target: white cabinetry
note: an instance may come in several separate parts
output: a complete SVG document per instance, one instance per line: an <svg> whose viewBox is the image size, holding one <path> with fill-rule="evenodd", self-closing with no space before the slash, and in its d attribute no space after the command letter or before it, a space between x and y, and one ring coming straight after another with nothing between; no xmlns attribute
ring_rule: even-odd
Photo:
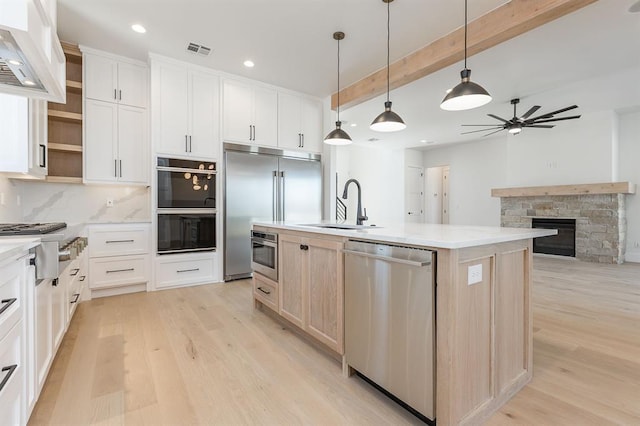
<svg viewBox="0 0 640 426"><path fill-rule="evenodd" d="M278 92L278 145L280 148L318 152L322 152L322 121L323 117L322 108L322 103L318 100L302 95L284 92Z"/></svg>
<svg viewBox="0 0 640 426"><path fill-rule="evenodd" d="M216 159L220 151L219 133L219 78L216 74L200 68L176 61L151 55L152 85L152 119L153 139L156 153L163 154L210 159Z"/></svg>
<svg viewBox="0 0 640 426"><path fill-rule="evenodd" d="M211 283L218 281L218 262L217 253L213 252L202 252L204 253L177 254L163 255L156 257L155 266L155 288L157 289Z"/></svg>
<svg viewBox="0 0 640 426"><path fill-rule="evenodd" d="M147 125L147 95L148 91L147 68L130 60L102 52L97 54L92 50L82 46L84 66L84 149L83 174L85 183L119 183L147 185L149 181L148 172L149 150Z"/></svg>
<svg viewBox="0 0 640 426"><path fill-rule="evenodd" d="M224 79L223 84L223 140L228 141L270 146L277 146L278 134L277 122L278 116L278 96L277 91L271 88L229 79Z"/></svg>
<svg viewBox="0 0 640 426"><path fill-rule="evenodd" d="M84 83L86 94L86 98L132 106L146 108L148 96L147 70L145 66L123 61L109 54L103 53L89 53L94 51L83 46L80 50L84 52L83 61L85 67L84 74Z"/></svg>
<svg viewBox="0 0 640 426"><path fill-rule="evenodd" d="M150 230L147 224L111 224L109 225L92 225L89 230L89 249L90 253L89 266L89 285L92 297L98 297L146 290L146 285L149 280L149 238Z"/></svg>
<svg viewBox="0 0 640 426"><path fill-rule="evenodd" d="M84 181L88 183L100 183L117 182L131 184L148 184L148 161L149 153L147 139L147 114L145 109L95 100L85 99L85 116Z"/></svg>

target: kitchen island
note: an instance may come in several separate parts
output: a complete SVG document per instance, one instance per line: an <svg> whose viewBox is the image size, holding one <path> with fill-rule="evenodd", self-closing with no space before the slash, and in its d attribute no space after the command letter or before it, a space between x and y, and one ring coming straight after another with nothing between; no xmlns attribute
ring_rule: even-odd
<svg viewBox="0 0 640 426"><path fill-rule="evenodd" d="M278 234L277 264L278 278L274 281L254 272L254 299L258 305L265 305L340 355L344 354L344 244L349 241L373 242L432 250L435 254L435 372L434 397L436 422L441 425L480 424L530 381L532 374L532 337L531 296L532 238L555 235L555 230L527 229L420 224L405 224L375 227L359 227L336 224L295 224L279 222L254 223L254 229ZM343 367L347 376L352 370L343 355ZM412 370L408 362L404 369Z"/></svg>

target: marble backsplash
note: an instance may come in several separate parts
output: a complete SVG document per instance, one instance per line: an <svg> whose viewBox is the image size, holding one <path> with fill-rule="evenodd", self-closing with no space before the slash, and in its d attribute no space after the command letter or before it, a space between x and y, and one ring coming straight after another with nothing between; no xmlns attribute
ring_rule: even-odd
<svg viewBox="0 0 640 426"><path fill-rule="evenodd" d="M16 188L20 198L21 221L28 222L65 222L69 224L84 223L150 221L151 204L149 187L141 186L91 185L47 183L35 181L10 181ZM109 199L114 203L111 207L107 205Z"/></svg>

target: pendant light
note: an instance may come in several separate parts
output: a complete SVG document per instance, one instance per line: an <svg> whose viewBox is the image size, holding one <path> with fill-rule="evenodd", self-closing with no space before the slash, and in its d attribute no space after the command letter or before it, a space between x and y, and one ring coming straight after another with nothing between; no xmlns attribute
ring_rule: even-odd
<svg viewBox="0 0 640 426"><path fill-rule="evenodd" d="M454 87L444 98L440 106L444 110L454 111L467 110L482 106L490 102L492 98L486 90L481 86L469 80L471 72L467 67L467 0L465 0L465 15L464 38L464 68L461 72L461 83Z"/></svg>
<svg viewBox="0 0 640 426"><path fill-rule="evenodd" d="M387 99L385 103L385 111L383 112L374 119L370 126L371 130L382 132L390 132L402 130L406 128L406 125L400 116L391 110L392 103L389 99L390 83L390 66L389 62L390 42L390 3L394 0L381 0L385 3L387 3Z"/></svg>
<svg viewBox="0 0 640 426"><path fill-rule="evenodd" d="M344 40L345 34L342 32L334 32L333 37L338 43L338 81L337 104L337 109L336 107L337 115L336 128L327 135L324 140L324 143L331 145L347 145L353 143L350 137L345 131L341 129L341 122L339 117L340 99L340 82L339 78L340 72L340 50L339 46L340 40Z"/></svg>

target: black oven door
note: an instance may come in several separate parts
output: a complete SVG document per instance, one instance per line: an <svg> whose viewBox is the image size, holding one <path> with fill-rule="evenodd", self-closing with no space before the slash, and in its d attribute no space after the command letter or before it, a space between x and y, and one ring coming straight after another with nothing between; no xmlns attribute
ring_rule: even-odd
<svg viewBox="0 0 640 426"><path fill-rule="evenodd" d="M199 214L187 213L158 213L158 234L157 249L159 254L200 251L212 251L216 249L216 213Z"/></svg>
<svg viewBox="0 0 640 426"><path fill-rule="evenodd" d="M203 209L216 209L216 164L211 162L201 162L189 160L185 160L158 158L157 179L157 208L188 209L192 208Z"/></svg>

